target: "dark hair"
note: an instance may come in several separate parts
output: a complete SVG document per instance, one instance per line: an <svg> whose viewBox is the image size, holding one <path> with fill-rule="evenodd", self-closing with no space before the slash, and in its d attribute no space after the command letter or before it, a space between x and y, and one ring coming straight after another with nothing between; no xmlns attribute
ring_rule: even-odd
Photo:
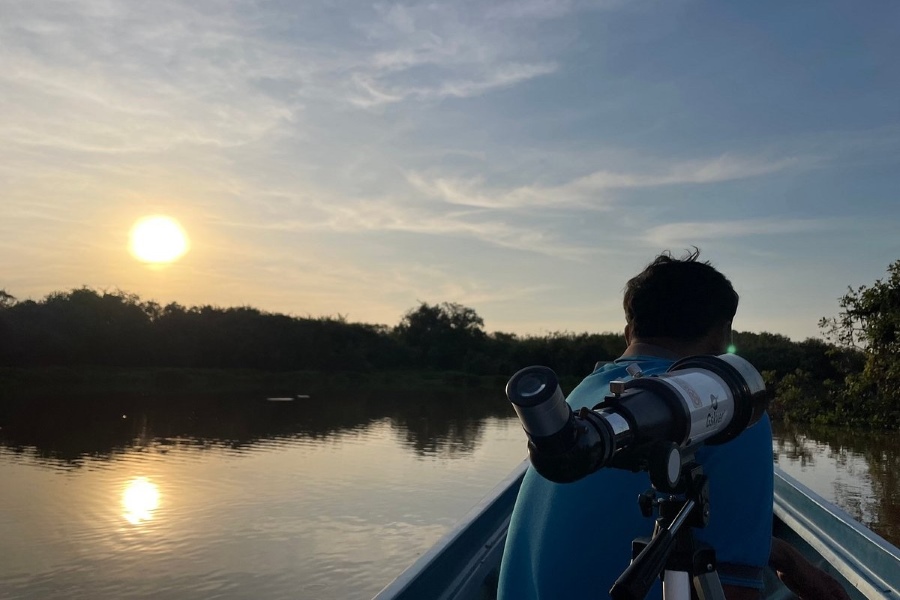
<svg viewBox="0 0 900 600"><path fill-rule="evenodd" d="M709 333L713 327L722 326L732 321L737 310L739 298L730 281L707 262L698 261L699 251L696 247L682 259L673 258L669 252L662 253L640 273L627 282L623 303L627 322L631 325L633 336L640 338L671 338L689 340L696 340Z"/></svg>

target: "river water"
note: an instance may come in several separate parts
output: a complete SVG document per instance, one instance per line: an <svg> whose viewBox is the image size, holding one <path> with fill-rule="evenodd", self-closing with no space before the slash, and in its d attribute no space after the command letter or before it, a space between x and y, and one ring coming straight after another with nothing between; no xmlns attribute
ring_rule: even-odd
<svg viewBox="0 0 900 600"><path fill-rule="evenodd" d="M7 399L0 405L0 598L188 598L370 598L441 536L524 458L524 435L503 395L457 390L451 393L322 393L291 401L269 401L263 393L229 397L205 395L159 397L125 394L82 396L43 394ZM778 465L895 543L900 542L900 449L893 435L778 428L774 455Z"/></svg>

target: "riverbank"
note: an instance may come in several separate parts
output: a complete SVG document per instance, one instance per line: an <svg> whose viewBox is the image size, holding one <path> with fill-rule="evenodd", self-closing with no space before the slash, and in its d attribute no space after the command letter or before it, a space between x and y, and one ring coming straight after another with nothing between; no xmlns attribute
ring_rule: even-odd
<svg viewBox="0 0 900 600"><path fill-rule="evenodd" d="M362 388L378 390L430 391L444 389L504 390L508 378L503 376L482 376L453 371L345 371L335 372L313 371L268 371L248 369L137 368L87 367L44 367L18 368L0 367L0 398L9 394L65 388L80 392L100 391L105 392L119 391L156 393L177 392L225 392L264 391L268 394L293 396L323 390L352 390ZM563 381L563 388L570 391L578 380Z"/></svg>

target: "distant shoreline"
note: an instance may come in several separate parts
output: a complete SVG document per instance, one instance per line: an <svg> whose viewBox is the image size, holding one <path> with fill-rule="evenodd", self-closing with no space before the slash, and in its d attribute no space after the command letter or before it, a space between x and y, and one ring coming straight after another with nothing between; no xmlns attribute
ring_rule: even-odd
<svg viewBox="0 0 900 600"><path fill-rule="evenodd" d="M392 390L433 390L437 388L494 389L502 392L509 377L476 375L453 371L406 370L364 371L269 371L249 369L219 369L144 367L118 367L95 366L73 367L54 366L50 367L0 367L0 398L15 393L45 389L57 391L62 387L69 387L74 391L222 392L260 391L264 390L274 396L293 396L307 394L311 391L327 389L351 390L361 388ZM564 389L570 390L578 381L574 379L570 382L564 380Z"/></svg>

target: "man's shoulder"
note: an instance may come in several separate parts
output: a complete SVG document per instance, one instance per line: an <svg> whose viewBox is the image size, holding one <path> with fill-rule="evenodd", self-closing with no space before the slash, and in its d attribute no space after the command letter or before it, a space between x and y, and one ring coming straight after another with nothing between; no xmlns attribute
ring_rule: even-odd
<svg viewBox="0 0 900 600"><path fill-rule="evenodd" d="M654 357L629 357L598 365L596 369L579 383L569 396L569 404L574 408L579 408L583 406L591 407L600 402L607 393L611 381L632 379L635 367L644 375L653 375L663 373L673 364L674 360ZM630 367L633 372L628 372Z"/></svg>
<svg viewBox="0 0 900 600"><path fill-rule="evenodd" d="M637 369L646 374L658 374L665 371L675 362L673 359L650 356L631 356L620 358L616 360L603 363L599 363L595 369L588 377L598 377L610 380L617 378L630 378L633 371Z"/></svg>

